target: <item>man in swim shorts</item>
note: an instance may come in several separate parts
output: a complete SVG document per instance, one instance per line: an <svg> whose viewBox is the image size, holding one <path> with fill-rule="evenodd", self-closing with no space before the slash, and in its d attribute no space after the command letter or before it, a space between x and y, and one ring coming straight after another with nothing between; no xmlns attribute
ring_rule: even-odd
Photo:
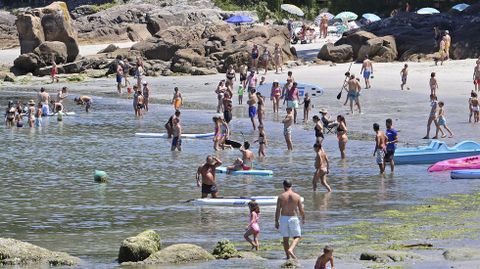
<svg viewBox="0 0 480 269"><path fill-rule="evenodd" d="M178 119L179 119L181 112L178 110L176 110L174 114L170 116L167 122L164 126L167 131L168 137L169 138L171 138L173 135L173 119L177 118Z"/></svg>
<svg viewBox="0 0 480 269"><path fill-rule="evenodd" d="M277 201L275 217L275 228L279 230L283 238L283 245L287 260L291 258L297 259L294 253L295 248L301 239L301 232L300 221L297 215L297 211L299 212L302 224L305 224L305 214L300 195L299 195L292 190L292 182L289 180L284 180L283 183L284 192L278 196ZM293 239L292 244L288 244L291 236Z"/></svg>
<svg viewBox="0 0 480 269"><path fill-rule="evenodd" d="M364 59L360 73L361 75L363 71L363 76L365 80L365 89L367 89L371 88L370 79L370 78L373 73L373 66L371 61L369 60L368 56L369 55L365 56L365 61Z"/></svg>
<svg viewBox="0 0 480 269"><path fill-rule="evenodd" d="M386 148L385 159L385 163L389 162L390 164L392 174L394 171L394 155L396 148L396 144L398 141L398 137L397 132L393 127L393 122L390 118L386 120L386 130L385 134L387 137Z"/></svg>
<svg viewBox="0 0 480 269"><path fill-rule="evenodd" d="M176 117L172 119L173 129L173 137L171 147L171 151L175 151L176 150L181 151L181 146L182 142L181 137L182 131L182 127L181 127L179 118Z"/></svg>
<svg viewBox="0 0 480 269"><path fill-rule="evenodd" d="M480 84L480 61L477 61L475 68L474 66L473 78L473 82L475 86L475 91L477 92L479 90Z"/></svg>
<svg viewBox="0 0 480 269"><path fill-rule="evenodd" d="M385 171L385 154L387 137L383 131L380 131L380 127L379 124L375 123L373 125L373 130L374 130L376 134L375 139L375 149L373 155L376 159L376 163L378 164L380 171L382 175Z"/></svg>
<svg viewBox="0 0 480 269"><path fill-rule="evenodd" d="M75 101L77 105L85 105L86 114L87 113L88 113L91 106L92 100L92 98L90 96L82 95L77 98L74 98L74 103Z"/></svg>
<svg viewBox="0 0 480 269"><path fill-rule="evenodd" d="M123 66L125 64L121 60L117 62L116 75L117 90L119 94L121 94L122 82L123 77L124 73Z"/></svg>
<svg viewBox="0 0 480 269"><path fill-rule="evenodd" d="M251 118L252 125L254 130L256 130L256 126L255 119L257 112L256 103L257 105L257 97L255 93L255 91L248 93L249 97L249 99L247 102L247 103L249 107L248 110L250 120Z"/></svg>
<svg viewBox="0 0 480 269"><path fill-rule="evenodd" d="M215 169L223 164L218 158L208 155L205 163L197 169L196 180L197 186L200 187L201 185L201 191L202 193L201 198L206 198L210 193L212 198L217 198L218 191L215 179ZM201 176L201 181L200 179Z"/></svg>
<svg viewBox="0 0 480 269"><path fill-rule="evenodd" d="M282 122L284 125L284 135L288 150L291 151L293 150L293 145L291 137L291 131L294 120L294 118L292 114L292 108L287 108L286 110L287 114L283 121Z"/></svg>
<svg viewBox="0 0 480 269"><path fill-rule="evenodd" d="M348 98L350 102L350 109L352 114L354 114L353 103L354 105L354 102L358 109L360 114L361 114L361 108L359 99L361 88L359 80L354 77L356 76L352 74L348 82Z"/></svg>

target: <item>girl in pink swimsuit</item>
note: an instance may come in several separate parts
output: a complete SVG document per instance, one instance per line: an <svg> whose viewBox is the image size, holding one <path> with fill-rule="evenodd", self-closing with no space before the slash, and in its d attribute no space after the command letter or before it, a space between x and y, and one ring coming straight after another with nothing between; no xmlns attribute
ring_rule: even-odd
<svg viewBox="0 0 480 269"><path fill-rule="evenodd" d="M249 224L244 235L245 240L251 244L252 245L252 249L258 250L259 248L258 233L259 235L260 230L258 222L259 216L260 211L258 203L253 200L248 203L248 204L250 211ZM253 241L251 238L250 240L250 235L253 235Z"/></svg>

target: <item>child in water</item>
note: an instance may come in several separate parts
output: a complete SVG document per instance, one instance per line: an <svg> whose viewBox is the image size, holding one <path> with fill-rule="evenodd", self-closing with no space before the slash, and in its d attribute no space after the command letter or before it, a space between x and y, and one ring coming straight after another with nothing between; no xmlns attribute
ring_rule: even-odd
<svg viewBox="0 0 480 269"><path fill-rule="evenodd" d="M334 263L333 252L333 248L329 246L325 246L323 254L317 258L314 269L326 269L327 264L330 263L331 269L334 269Z"/></svg>
<svg viewBox="0 0 480 269"><path fill-rule="evenodd" d="M303 121L304 123L308 122L309 114L310 111L312 107L311 103L311 99L309 95L309 93L305 93L305 95L304 99L302 103L304 106L304 116Z"/></svg>
<svg viewBox="0 0 480 269"><path fill-rule="evenodd" d="M267 144L267 140L263 125L261 124L258 126L259 134L258 140L254 141L259 143L259 149L258 153L259 157L265 157L265 149Z"/></svg>
<svg viewBox="0 0 480 269"><path fill-rule="evenodd" d="M244 88L241 84L238 89L238 103L239 105L243 104L243 100Z"/></svg>
<svg viewBox="0 0 480 269"><path fill-rule="evenodd" d="M259 246L258 235L260 231L259 224L258 225L259 215L260 211L258 203L253 200L248 203L248 204L250 212L249 220L249 224L244 235L244 237L248 243L249 242L252 246L252 250L254 249L258 251L259 250ZM249 238L252 234L253 236L253 240Z"/></svg>

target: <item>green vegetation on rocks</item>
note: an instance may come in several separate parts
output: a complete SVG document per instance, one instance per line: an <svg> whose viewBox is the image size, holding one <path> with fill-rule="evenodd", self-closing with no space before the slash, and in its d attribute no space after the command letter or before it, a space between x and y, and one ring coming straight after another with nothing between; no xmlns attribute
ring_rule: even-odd
<svg viewBox="0 0 480 269"><path fill-rule="evenodd" d="M68 266L76 265L81 260L66 253L62 252L51 251L44 248L39 247L32 244L9 238L0 238L0 265L9 265L46 264L53 266L63 265Z"/></svg>
<svg viewBox="0 0 480 269"><path fill-rule="evenodd" d="M237 252L238 252L233 243L226 239L222 239L224 240L219 241L214 248L212 254L218 259L229 259L233 257L237 256Z"/></svg>
<svg viewBox="0 0 480 269"><path fill-rule="evenodd" d="M161 244L160 235L153 230L147 230L133 237L129 237L122 241L119 251L118 258L118 263L127 262L136 262L144 260L154 253L161 249Z"/></svg>

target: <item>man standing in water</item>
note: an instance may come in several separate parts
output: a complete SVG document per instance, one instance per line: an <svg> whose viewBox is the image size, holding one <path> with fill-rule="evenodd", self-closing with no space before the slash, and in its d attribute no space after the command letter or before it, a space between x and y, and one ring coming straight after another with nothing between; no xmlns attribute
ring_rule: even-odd
<svg viewBox="0 0 480 269"><path fill-rule="evenodd" d="M175 118L172 120L173 126L173 136L171 148L171 151L175 151L176 149L179 151L181 151L181 146L182 142L181 138L182 132L182 127L181 127L179 118Z"/></svg>
<svg viewBox="0 0 480 269"><path fill-rule="evenodd" d="M287 94L286 98L287 102L287 106L288 108L292 108L294 113L294 123L296 123L297 115L297 109L299 106L299 92L297 88L297 83L295 82L293 82L293 84L291 88L287 90L286 94Z"/></svg>
<svg viewBox="0 0 480 269"><path fill-rule="evenodd" d="M256 130L256 126L255 117L257 113L257 109L256 107L257 101L257 97L255 93L255 89L252 91L249 90L248 95L249 95L249 99L247 102L247 103L249 107L248 110L250 120L251 118L252 125L254 130Z"/></svg>
<svg viewBox="0 0 480 269"><path fill-rule="evenodd" d="M119 94L121 94L122 82L123 76L124 74L122 65L124 64L123 61L118 61L117 63L116 74L117 90Z"/></svg>
<svg viewBox="0 0 480 269"><path fill-rule="evenodd" d="M292 190L292 182L288 180L284 180L283 183L284 192L278 196L277 201L275 217L275 228L279 230L283 238L283 246L287 259L294 258L292 259L297 259L294 253L295 248L301 239L301 232L300 221L297 215L297 211L299 212L302 224L305 224L305 214L300 195L299 195ZM291 246L289 243L289 237L294 237Z"/></svg>
<svg viewBox="0 0 480 269"><path fill-rule="evenodd" d="M398 137L397 132L393 127L393 122L390 118L386 120L386 135L388 139L386 143L385 163L389 162L390 164L392 174L394 171L394 155L396 147L396 143L398 142Z"/></svg>
<svg viewBox="0 0 480 269"><path fill-rule="evenodd" d="M361 108L359 98L359 97L361 89L360 83L358 78L358 81L352 73L348 82L348 98L350 102L350 109L352 114L354 114L353 104L355 101L355 104L358 108L360 115L361 113Z"/></svg>
<svg viewBox="0 0 480 269"><path fill-rule="evenodd" d="M375 139L375 144L376 142L375 149L373 155L376 159L376 163L378 164L380 171L382 175L385 171L385 154L387 138L384 132L380 131L380 127L379 124L375 123L373 125L373 130L374 130L376 134Z"/></svg>
<svg viewBox="0 0 480 269"><path fill-rule="evenodd" d="M292 108L287 108L286 111L287 111L287 115L286 116L282 122L284 125L284 135L288 150L291 151L293 150L293 146L291 136L291 131L294 119L293 115L292 114Z"/></svg>
<svg viewBox="0 0 480 269"><path fill-rule="evenodd" d="M173 120L175 119L179 119L181 112L178 110L176 110L174 114L175 115L171 115L167 122L164 126L167 131L168 138L171 138L173 134Z"/></svg>
<svg viewBox="0 0 480 269"><path fill-rule="evenodd" d="M215 169L220 166L221 166L222 162L217 158L212 155L207 156L205 164L199 167L197 171L196 178L197 186L202 188L202 193L201 198L206 198L210 192L212 198L217 198L218 190L216 185L215 176ZM201 181L200 179L201 176Z"/></svg>
<svg viewBox="0 0 480 269"><path fill-rule="evenodd" d="M371 61L369 60L368 56L369 55L365 56L365 60L363 62L362 67L360 73L361 75L363 72L363 76L365 80L365 89L367 89L371 88L370 79L370 77L373 73L373 66Z"/></svg>

